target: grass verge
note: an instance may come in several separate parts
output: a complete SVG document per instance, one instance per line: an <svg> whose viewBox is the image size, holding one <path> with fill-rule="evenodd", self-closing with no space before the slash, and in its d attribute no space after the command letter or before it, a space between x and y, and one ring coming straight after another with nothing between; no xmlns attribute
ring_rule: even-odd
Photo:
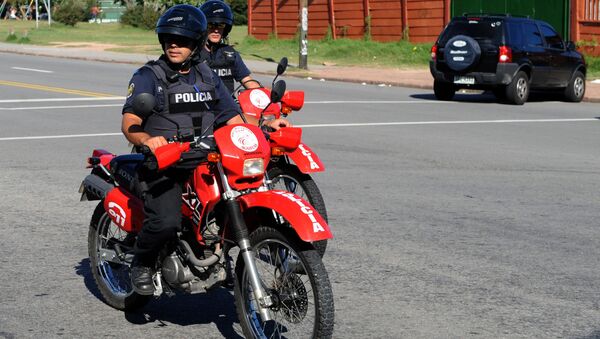
<svg viewBox="0 0 600 339"><path fill-rule="evenodd" d="M92 23L78 23L74 28L55 22L50 26L44 21L39 21L39 27L35 28L35 21L14 21L0 20L0 41L41 45L61 45L65 47L77 47L92 43L105 44L105 48L111 51L159 54L161 50L154 32L115 23L98 24ZM391 67L400 68L427 67L430 54L430 44L415 44L404 41L384 43L372 41L341 39L336 40L324 39L322 40L310 40L308 45L309 51L308 59L310 64L325 64L345 66ZM270 60L277 60L286 55L294 64L298 59L299 42L295 39L283 40L276 39L260 40L247 36L247 26L235 26L230 34L230 42L241 53L244 58ZM600 57L585 56L588 66L588 78L600 78Z"/></svg>

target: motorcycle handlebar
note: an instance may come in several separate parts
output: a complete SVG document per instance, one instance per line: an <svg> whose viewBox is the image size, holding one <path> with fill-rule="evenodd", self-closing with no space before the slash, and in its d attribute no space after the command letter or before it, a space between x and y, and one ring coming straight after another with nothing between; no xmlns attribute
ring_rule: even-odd
<svg viewBox="0 0 600 339"><path fill-rule="evenodd" d="M194 160L196 163L206 158L206 154L195 149L193 144L189 142L180 143L178 142L172 142L168 144L160 147L158 147L153 153L148 146L144 145L139 147L139 151L145 156L144 167L150 170L163 170L183 160Z"/></svg>

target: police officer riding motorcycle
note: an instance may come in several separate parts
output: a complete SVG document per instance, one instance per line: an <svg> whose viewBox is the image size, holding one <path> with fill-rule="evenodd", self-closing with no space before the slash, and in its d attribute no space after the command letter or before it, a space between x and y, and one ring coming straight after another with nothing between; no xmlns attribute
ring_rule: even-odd
<svg viewBox="0 0 600 339"><path fill-rule="evenodd" d="M156 32L164 53L158 60L149 62L135 72L129 84L128 95L122 113L122 132L130 142L145 152L150 153L174 140L181 141L194 141L207 149L213 148L212 129L220 126L245 122L246 118L241 115L239 109L220 78L213 73L209 67L198 58L199 51L203 50L207 34L207 23L204 14L196 7L189 5L176 5L165 12L159 19L156 26ZM176 236L181 227L182 186L195 166L193 157L189 164L183 163L161 172L139 171L140 193L144 201L144 218L142 230L137 236L134 248L135 253L131 268L131 280L134 291L141 295L153 295L155 286L153 282L154 264L161 248ZM134 98L140 93L151 93L155 98L154 114L144 117L138 116L133 108ZM264 122L269 127L275 129L289 125L285 120ZM256 119L248 117L248 123L259 124Z"/></svg>

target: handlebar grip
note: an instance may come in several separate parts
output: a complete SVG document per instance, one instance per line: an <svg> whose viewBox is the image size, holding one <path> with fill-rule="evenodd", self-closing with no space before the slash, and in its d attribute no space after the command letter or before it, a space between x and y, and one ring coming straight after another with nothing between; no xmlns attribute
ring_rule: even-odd
<svg viewBox="0 0 600 339"><path fill-rule="evenodd" d="M151 149L147 146L145 145L141 145L143 146L139 146L140 153L141 153L147 156L151 154L153 154L152 153Z"/></svg>

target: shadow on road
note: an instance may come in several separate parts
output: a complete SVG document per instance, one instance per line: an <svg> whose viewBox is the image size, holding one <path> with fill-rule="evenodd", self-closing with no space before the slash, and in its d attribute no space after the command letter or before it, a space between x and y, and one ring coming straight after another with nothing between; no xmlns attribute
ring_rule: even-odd
<svg viewBox="0 0 600 339"><path fill-rule="evenodd" d="M508 103L499 100L489 91L483 91L485 92L463 93L456 93L454 97L451 101L458 102L489 103L506 104ZM560 93L553 91L549 91L545 92L531 92L527 101L528 102L537 102L556 101L560 101L561 99ZM438 100L433 93L421 93L409 95L412 98L425 100L438 101Z"/></svg>
<svg viewBox="0 0 600 339"><path fill-rule="evenodd" d="M94 279L90 270L90 263L89 258L85 258L80 261L76 267L75 265L75 271L77 275L82 276L84 280L84 284L86 287L94 296L100 300L102 300L101 294L95 283Z"/></svg>
<svg viewBox="0 0 600 339"><path fill-rule="evenodd" d="M234 325L238 323L234 303L234 299L231 293L227 289L219 288L207 294L189 295L177 295L173 297L168 297L164 296L151 302L138 312L126 312L125 317L130 323L137 324L145 324L155 322L159 323L159 326L169 326L169 323L184 326L198 324L209 324L214 323L224 338L244 338L237 333Z"/></svg>
<svg viewBox="0 0 600 339"><path fill-rule="evenodd" d="M165 296L153 300L143 308L135 312L124 312L125 319L133 324L142 325L155 322L160 326L167 326L171 324L183 326L199 324L209 324L214 323L223 337L235 339L243 338L236 330L239 326L235 309L234 298L230 291L224 288L218 288L208 294ZM89 259L85 258L79 262L75 269L76 274L82 276L87 289L102 302L102 298L91 273Z"/></svg>
<svg viewBox="0 0 600 339"><path fill-rule="evenodd" d="M599 330L592 332L590 335L582 337L578 337L577 339L600 339L600 330Z"/></svg>

